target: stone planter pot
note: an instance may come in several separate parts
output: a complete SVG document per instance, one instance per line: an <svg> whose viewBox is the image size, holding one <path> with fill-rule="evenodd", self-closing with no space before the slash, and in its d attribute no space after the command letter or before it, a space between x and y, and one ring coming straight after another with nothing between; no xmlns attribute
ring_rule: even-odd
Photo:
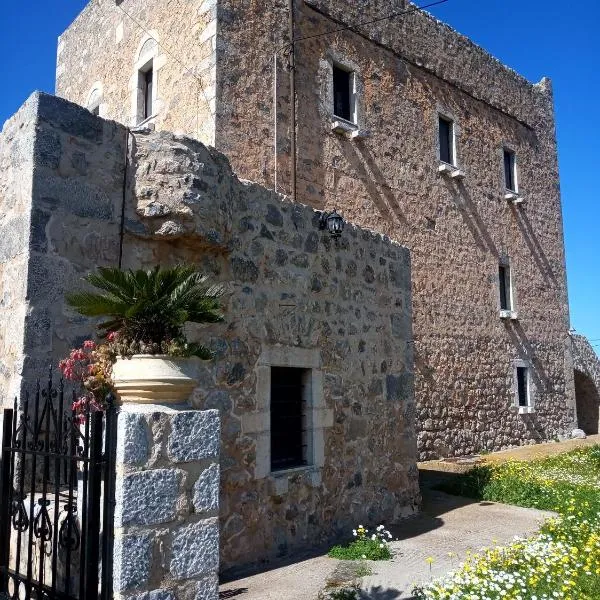
<svg viewBox="0 0 600 600"><path fill-rule="evenodd" d="M164 355L135 355L130 358L118 358L113 367L112 376L119 403L179 404L188 400L197 383L196 376L198 358L177 358Z"/></svg>

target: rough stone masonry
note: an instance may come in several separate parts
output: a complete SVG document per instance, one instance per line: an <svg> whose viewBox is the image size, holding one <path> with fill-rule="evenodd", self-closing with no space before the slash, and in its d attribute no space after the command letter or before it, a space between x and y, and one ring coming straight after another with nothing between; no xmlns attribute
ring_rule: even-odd
<svg viewBox="0 0 600 600"><path fill-rule="evenodd" d="M203 411L218 410L221 422L219 519L222 569L285 556L295 549L328 542L360 523L392 522L414 513L420 503L416 454L410 259L408 250L383 235L349 224L337 242L318 227L319 213L251 182L238 180L225 156L190 138L148 131L133 133L74 104L43 94L34 94L6 126L0 140L0 159L11 166L0 177L2 212L0 224L4 246L0 287L0 330L18 332L2 341L0 391L20 394L48 364L54 364L74 346L90 336L94 325L64 305L64 293L81 285L81 276L100 265L118 265L121 246L125 269L189 262L226 284L225 324L189 327L190 337L213 348L215 359L200 366L192 406ZM287 471L274 468L271 462L271 405L273 369L292 368L302 371L304 465ZM130 525L143 528L176 521L182 507L174 499L192 481L188 466L168 467L150 457L148 467L128 478L123 494L135 495L159 482L165 495L148 497L153 507L119 516ZM176 452L194 452L196 442L182 438ZM142 444L132 443L126 451L150 456ZM11 229L19 225L23 234L13 242Z"/></svg>
<svg viewBox="0 0 600 600"><path fill-rule="evenodd" d="M295 199L319 209L336 207L349 220L399 241L411 251L418 442L421 459L460 455L568 436L577 421L571 347L552 86L547 78L533 84L499 62L468 39L404 0L293 0L255 1L209 0L184 3L126 0L114 6L93 0L60 39L57 72L57 94L94 109L90 94L99 89L101 115L134 125L141 121L134 109L146 67L156 64L154 87L158 107L146 122L199 138L225 153L240 176L295 195ZM334 67L351 74L353 114L340 126L334 111ZM440 173L439 116L453 122L453 168L465 174L457 179ZM514 319L500 317L499 264L510 264ZM516 406L517 364L529 367L531 410L521 414ZM503 151L513 152L520 205L507 201ZM154 34L160 45L143 50L149 36L125 12ZM292 73L288 46L292 36L296 41ZM396 19L374 20L405 9L409 12ZM195 94L197 81L190 73L200 77L204 93ZM161 43L187 67L160 50ZM291 73L295 80L295 98L291 92Z"/></svg>

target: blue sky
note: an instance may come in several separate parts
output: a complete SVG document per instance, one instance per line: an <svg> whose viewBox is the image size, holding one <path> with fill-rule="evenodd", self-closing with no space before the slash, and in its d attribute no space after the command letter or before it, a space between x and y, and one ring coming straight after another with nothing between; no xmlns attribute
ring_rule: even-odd
<svg viewBox="0 0 600 600"><path fill-rule="evenodd" d="M600 95L599 63L600 59L600 19L597 0L581 0L573 5L557 0L449 0L446 4L430 9L438 17L469 37L530 80L539 81L545 75L551 77L554 82L571 314L572 324L578 331L587 335L600 351L600 282L598 264L600 257L600 206L598 189L600 184L596 142L600 137L600 117L596 102ZM53 92L56 38L86 4L85 0L61 0L53 1L31 0L27 2L5 2L0 15L0 80L2 84L0 99L0 123L12 115L34 89Z"/></svg>

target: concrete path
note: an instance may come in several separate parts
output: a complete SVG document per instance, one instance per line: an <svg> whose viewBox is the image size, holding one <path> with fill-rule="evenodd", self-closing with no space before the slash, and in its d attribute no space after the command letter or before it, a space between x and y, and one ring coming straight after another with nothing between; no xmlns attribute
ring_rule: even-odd
<svg viewBox="0 0 600 600"><path fill-rule="evenodd" d="M411 589L416 584L444 574L456 567L464 558L467 551L509 542L516 535L527 535L536 531L541 523L551 513L486 502L475 502L430 490L425 486L423 511L419 516L391 529L394 538L400 538L391 545L395 555L393 561L377 562L364 561L372 570L373 574L363 579L363 598L371 600L396 600L412 598ZM220 599L235 598L241 600L314 600L336 569L340 561L320 556L222 585ZM431 567L426 561L429 557L435 559Z"/></svg>
<svg viewBox="0 0 600 600"><path fill-rule="evenodd" d="M477 465L504 462L510 460L529 461L556 455L580 448L600 444L600 435L592 435L584 439L577 439L560 442L553 442L523 446L496 452L485 455L480 455L455 459L446 459L423 462L418 464L420 471L437 471L455 473L463 473Z"/></svg>

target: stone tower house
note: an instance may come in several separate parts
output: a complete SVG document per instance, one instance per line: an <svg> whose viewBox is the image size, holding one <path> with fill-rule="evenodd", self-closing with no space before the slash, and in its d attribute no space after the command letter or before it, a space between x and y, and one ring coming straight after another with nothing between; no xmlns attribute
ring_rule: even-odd
<svg viewBox="0 0 600 600"><path fill-rule="evenodd" d="M411 249L417 415L421 458L456 455L555 438L570 431L576 423L576 413L552 90L547 78L533 85L458 33L403 0L274 0L270 2L223 0L93 0L58 41L57 94L131 127L148 125L193 136L227 154L238 176L270 186L318 209L338 209L346 219L389 236ZM401 11L406 14L383 21L380 17Z"/></svg>

